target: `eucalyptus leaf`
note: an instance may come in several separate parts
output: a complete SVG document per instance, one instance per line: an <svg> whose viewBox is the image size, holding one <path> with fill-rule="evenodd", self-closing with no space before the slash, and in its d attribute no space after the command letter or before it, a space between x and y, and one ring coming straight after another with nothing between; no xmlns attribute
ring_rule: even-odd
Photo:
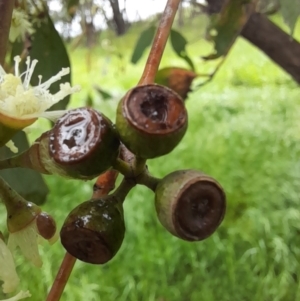
<svg viewBox="0 0 300 301"><path fill-rule="evenodd" d="M187 41L183 35L179 32L173 29L171 29L170 38L171 44L175 52L180 58L184 59L193 71L195 70L194 64L193 63L191 59L187 54L186 48L187 42Z"/></svg>
<svg viewBox="0 0 300 301"><path fill-rule="evenodd" d="M150 26L150 27L143 31L140 35L138 39L131 58L131 63L135 64L139 61L147 47L148 47L151 45L156 29L156 27L154 26Z"/></svg>
<svg viewBox="0 0 300 301"><path fill-rule="evenodd" d="M33 202L37 204L43 204L46 200L49 190L41 174L33 170L22 168L12 168L14 169L1 170L0 175L15 190L23 197L27 200ZM29 144L26 135L23 131L19 131L12 139L17 147L18 147L19 153L24 151L29 148ZM0 147L0 156L1 160L10 157L14 155L7 147Z"/></svg>
<svg viewBox="0 0 300 301"><path fill-rule="evenodd" d="M34 24L35 33L32 35L29 49L28 50L31 59L37 59L38 61L33 73L31 80L31 85L39 85L39 80L38 76L42 75L42 83L58 73L63 68L70 68L70 60L65 46L48 13L47 12L39 22ZM53 94L59 91L60 84L67 82L71 83L71 73L70 73L62 77L62 79L52 84L48 90ZM51 107L49 110L61 110L65 109L70 99L70 96L67 97ZM23 48L23 44L19 42L15 42L12 49L11 60L13 63L13 57L22 53ZM26 70L25 60L23 60L20 65L20 70L21 72Z"/></svg>
<svg viewBox="0 0 300 301"><path fill-rule="evenodd" d="M284 20L284 21L288 26L290 28L290 32L292 36L298 19L300 15L300 0L279 0L280 2L280 11Z"/></svg>
<svg viewBox="0 0 300 301"><path fill-rule="evenodd" d="M94 105L94 101L90 93L88 93L88 95L86 97L85 102L85 106L88 107L93 107Z"/></svg>
<svg viewBox="0 0 300 301"><path fill-rule="evenodd" d="M96 90L103 100L107 100L112 99L112 95L108 92L104 90L99 86L97 85L95 85L93 86L95 90Z"/></svg>
<svg viewBox="0 0 300 301"><path fill-rule="evenodd" d="M45 80L55 75L63 68L70 67L70 62L69 57L67 53L66 48L60 36L56 30L52 21L49 15L47 14L45 21L41 23L41 26L35 28L36 31L32 38L33 40L31 49L29 53L32 58L39 60L39 63L36 67L32 79L31 84L36 85L38 84L38 75L42 75ZM56 93L59 89L60 83L71 82L71 73L67 74L61 80L56 82L51 85L50 90L51 93ZM59 102L50 108L50 110L60 110L65 109L70 99L68 95L65 99Z"/></svg>
<svg viewBox="0 0 300 301"><path fill-rule="evenodd" d="M249 1L237 0L227 0L220 13L211 15L210 20L210 24L207 31L207 38L214 43L214 52L208 56L202 57L207 60L211 60L216 59L227 54L233 44L247 21L250 15L250 10L247 11L247 5Z"/></svg>

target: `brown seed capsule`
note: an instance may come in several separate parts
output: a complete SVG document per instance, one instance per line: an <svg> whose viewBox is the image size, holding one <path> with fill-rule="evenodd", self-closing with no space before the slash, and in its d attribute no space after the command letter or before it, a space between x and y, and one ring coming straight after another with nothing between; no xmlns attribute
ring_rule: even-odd
<svg viewBox="0 0 300 301"><path fill-rule="evenodd" d="M21 154L9 159L9 163L10 167L22 167L34 169L44 174L57 174L62 176L80 179L90 179L94 178L111 167L112 163L117 157L119 153L119 140L115 130L111 121L102 114L90 108L80 108L69 111L59 119L51 130L42 134L28 150Z"/></svg>
<svg viewBox="0 0 300 301"><path fill-rule="evenodd" d="M111 167L112 161L118 156L119 142L113 128L111 121L102 114L90 108L79 108L70 113L66 113L63 117L59 119L53 128L49 136L50 141L49 146L50 155L56 163L64 167L70 173L95 177L106 170Z"/></svg>
<svg viewBox="0 0 300 301"><path fill-rule="evenodd" d="M117 111L116 127L119 133L121 139L128 149L138 156L145 159L158 157L166 154L172 151L178 144L186 132L188 120L187 113L182 99L176 92L166 87L155 84L139 86L132 89L123 97L119 103Z"/></svg>
<svg viewBox="0 0 300 301"><path fill-rule="evenodd" d="M172 234L182 239L190 241L197 241L202 240L208 237L218 228L224 217L226 205L226 200L224 191L218 182L212 178L198 171L192 170L180 170L172 173L163 178L158 185L155 192L155 204L158 217L163 226Z"/></svg>
<svg viewBox="0 0 300 301"><path fill-rule="evenodd" d="M85 262L95 264L104 264L113 258L120 248L125 234L125 228L122 205L111 195L88 201L81 204L71 211L66 220L60 232L61 241L65 249L73 256Z"/></svg>

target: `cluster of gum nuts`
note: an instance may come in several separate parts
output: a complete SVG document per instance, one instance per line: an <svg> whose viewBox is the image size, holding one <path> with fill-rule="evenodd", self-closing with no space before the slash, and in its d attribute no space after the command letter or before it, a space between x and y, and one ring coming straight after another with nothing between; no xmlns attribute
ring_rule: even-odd
<svg viewBox="0 0 300 301"><path fill-rule="evenodd" d="M155 193L155 207L159 221L170 233L184 240L191 241L203 240L212 234L222 222L226 206L226 196L221 186L215 179L196 170L179 170L171 173L161 179L156 178L151 175L145 163L147 159L154 158L168 154L178 145L187 130L188 118L184 102L178 94L169 88L155 84L134 87L118 103L116 121L115 125L103 114L91 108L79 108L69 111L56 122L52 129L42 134L29 149L9 160L9 167L22 167L34 169L44 174L57 174L69 178L86 180L94 178L112 168L124 175L120 186L111 194L89 200L80 204L69 213L60 232L61 241L66 250L75 257L85 262L96 264L102 264L112 259L121 247L125 233L123 203L129 191L137 184L145 185ZM122 154L121 148L131 154L130 159Z"/></svg>

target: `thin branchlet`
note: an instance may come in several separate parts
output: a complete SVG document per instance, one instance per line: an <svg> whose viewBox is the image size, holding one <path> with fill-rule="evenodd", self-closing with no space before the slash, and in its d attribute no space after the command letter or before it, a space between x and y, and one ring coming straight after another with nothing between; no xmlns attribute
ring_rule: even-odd
<svg viewBox="0 0 300 301"><path fill-rule="evenodd" d="M0 0L0 65L4 65L8 40L10 27L12 17L13 7L14 9L15 0Z"/></svg>
<svg viewBox="0 0 300 301"><path fill-rule="evenodd" d="M146 64L141 78L138 85L144 85L153 83L166 45L172 25L180 2L180 0L168 0L163 14L158 27Z"/></svg>

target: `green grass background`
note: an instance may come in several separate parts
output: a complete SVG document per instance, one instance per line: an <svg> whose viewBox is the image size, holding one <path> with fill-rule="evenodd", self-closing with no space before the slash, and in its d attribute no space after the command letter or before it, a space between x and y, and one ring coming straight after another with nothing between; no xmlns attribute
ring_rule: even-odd
<svg viewBox="0 0 300 301"><path fill-rule="evenodd" d="M191 168L201 170L217 179L223 186L227 195L228 207L224 222L214 235L202 242L188 243L171 236L159 223L155 213L152 193L143 187L136 187L130 194L125 202L126 236L123 246L115 258L105 266L94 266L77 261L61 301L86 301L215 301L259 301L300 300L300 209L300 162L299 126L300 122L300 90L290 77L270 61L264 54L241 38L235 44L220 71L211 83L191 93L186 103L189 113L189 129L182 142L173 152L168 155L148 162L150 171L156 176L161 177L175 170ZM148 24L141 24L132 28L126 36L117 38L108 32L102 32L99 45L90 53L91 69L87 68L87 50L82 48L70 51L73 71L73 83L82 85L82 91L73 96L70 107L84 106L88 93L93 97L95 107L114 120L117 102L126 91L137 83L142 72L147 53L137 65L131 65L129 61L137 36ZM18 271L21 279L21 288L30 290L33 296L27 300L44 301L65 252L59 242L50 247L46 242L40 248L44 263L42 269L37 269L24 261L22 256L17 256ZM42 207L54 216L60 227L69 211L78 204L90 198L93 181L81 182L46 176L45 178L51 189L47 203ZM200 74L210 71L216 63L203 63L200 56L211 52L211 47L203 38L205 19L191 20L181 31L189 40L188 53L193 59ZM168 44L161 66L187 66L172 51ZM91 88L95 83L113 94L113 100L105 101ZM105 39L111 39L111 50L101 48L101 42ZM32 131L31 140L35 139L40 133L41 129ZM299 21L295 37L300 39L300 26ZM43 128L47 123L39 122L38 127Z"/></svg>

